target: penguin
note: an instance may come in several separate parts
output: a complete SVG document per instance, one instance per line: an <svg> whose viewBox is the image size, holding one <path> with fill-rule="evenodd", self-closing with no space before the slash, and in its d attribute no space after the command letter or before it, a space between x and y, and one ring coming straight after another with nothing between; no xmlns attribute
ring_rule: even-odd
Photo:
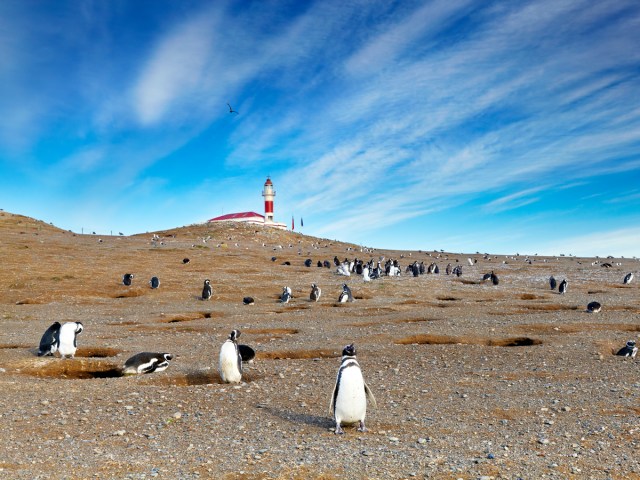
<svg viewBox="0 0 640 480"><path fill-rule="evenodd" d="M321 295L321 289L314 283L310 285L312 289L310 293L310 300L316 302L320 299Z"/></svg>
<svg viewBox="0 0 640 480"><path fill-rule="evenodd" d="M210 284L210 280L205 278L204 282L204 286L202 292L202 297L201 295L202 300L208 300L211 298L212 294L212 288Z"/></svg>
<svg viewBox="0 0 640 480"><path fill-rule="evenodd" d="M183 258L182 262L184 263L182 264L186 264L190 263L190 259L185 257L186 258Z"/></svg>
<svg viewBox="0 0 640 480"><path fill-rule="evenodd" d="M151 278L149 282L150 286L152 289L156 289L159 288L160 284L160 281L158 277L155 276Z"/></svg>
<svg viewBox="0 0 640 480"><path fill-rule="evenodd" d="M633 280L634 276L632 272L630 272L624 277L623 282L625 284L629 284Z"/></svg>
<svg viewBox="0 0 640 480"><path fill-rule="evenodd" d="M351 344L344 347L341 361L331 399L329 410L336 423L335 434L343 434L342 423L348 424L359 423L358 431L366 432L365 422L367 401L375 408L377 406L375 398L368 386L365 382L359 365L356 359L355 345Z"/></svg>
<svg viewBox="0 0 640 480"><path fill-rule="evenodd" d="M563 279L559 286L559 293L563 295L564 294L566 293L568 286L566 279Z"/></svg>
<svg viewBox="0 0 640 480"><path fill-rule="evenodd" d="M414 277L418 277L420 274L420 268L417 262L417 261L411 265L411 269L413 276Z"/></svg>
<svg viewBox="0 0 640 480"><path fill-rule="evenodd" d="M285 286L281 295L280 300L281 303L289 303L289 302L292 297L292 292L290 288L291 287Z"/></svg>
<svg viewBox="0 0 640 480"><path fill-rule="evenodd" d="M61 326L58 332L58 351L62 359L68 356L74 358L77 348L77 335L83 331L83 326L81 322L67 322Z"/></svg>
<svg viewBox="0 0 640 480"><path fill-rule="evenodd" d="M255 302L253 298L251 297L244 297L243 300L243 304L248 305L254 305Z"/></svg>
<svg viewBox="0 0 640 480"><path fill-rule="evenodd" d="M226 383L240 383L242 375L242 358L238 348L237 340L240 335L240 331L235 329L230 334L228 339L223 344L220 350L219 359L219 372L222 380Z"/></svg>
<svg viewBox="0 0 640 480"><path fill-rule="evenodd" d="M446 275L450 275L452 272L452 267L451 263L448 263L445 270Z"/></svg>
<svg viewBox="0 0 640 480"><path fill-rule="evenodd" d="M40 341L39 349L37 355L40 356L52 356L58 349L58 344L59 340L58 337L61 326L60 322L56 321L45 331Z"/></svg>
<svg viewBox="0 0 640 480"><path fill-rule="evenodd" d="M364 282L368 282L371 281L369 265L365 265L363 268L362 272L363 280Z"/></svg>
<svg viewBox="0 0 640 480"><path fill-rule="evenodd" d="M354 300L352 293L350 289L347 285L348 284L343 284L343 292L346 293L348 302L353 302Z"/></svg>
<svg viewBox="0 0 640 480"><path fill-rule="evenodd" d="M122 374L126 376L131 375L143 374L164 371L169 365L169 361L173 359L173 355L166 353L143 352L135 355L130 358L125 362Z"/></svg>
<svg viewBox="0 0 640 480"><path fill-rule="evenodd" d="M493 273L487 273L483 275L482 280L483 282L490 279L492 274Z"/></svg>
<svg viewBox="0 0 640 480"><path fill-rule="evenodd" d="M239 344L238 346L238 350L243 363L253 363L256 354L253 348L250 347L246 345Z"/></svg>
<svg viewBox="0 0 640 480"><path fill-rule="evenodd" d="M496 286L499 284L499 279L497 275L492 271L490 275L490 279L491 279L493 285Z"/></svg>
<svg viewBox="0 0 640 480"><path fill-rule="evenodd" d="M122 283L126 286L130 286L132 285L132 281L134 277L134 274L129 273L125 273L127 274L124 274Z"/></svg>
<svg viewBox="0 0 640 480"><path fill-rule="evenodd" d="M557 282L555 278L552 275L549 280L550 288L551 290L555 290L557 286Z"/></svg>
<svg viewBox="0 0 640 480"><path fill-rule="evenodd" d="M312 260L311 259L307 259L306 261L305 259L304 265L307 267L311 267L312 263Z"/></svg>
<svg viewBox="0 0 640 480"><path fill-rule="evenodd" d="M591 313L597 313L601 311L601 305L600 303L596 301L591 301L587 306L587 311Z"/></svg>
<svg viewBox="0 0 640 480"><path fill-rule="evenodd" d="M323 267L329 269L331 268L330 262L328 260L324 260L323 263Z"/></svg>
<svg viewBox="0 0 640 480"><path fill-rule="evenodd" d="M322 261L318 260L317 265L318 268L322 268L323 266L323 265Z"/></svg>
<svg viewBox="0 0 640 480"><path fill-rule="evenodd" d="M636 355L638 351L638 347L636 347L636 342L632 340L630 340L626 343L625 347L621 348L616 354L617 356L621 356L635 358Z"/></svg>

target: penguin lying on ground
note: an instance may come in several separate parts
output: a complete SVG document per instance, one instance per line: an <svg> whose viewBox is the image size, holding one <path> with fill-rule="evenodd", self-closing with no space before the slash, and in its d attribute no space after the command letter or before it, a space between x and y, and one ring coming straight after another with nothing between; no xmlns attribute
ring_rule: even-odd
<svg viewBox="0 0 640 480"><path fill-rule="evenodd" d="M616 354L616 355L621 356L635 358L636 355L638 351L638 349L636 346L636 342L632 340L631 340L626 343L625 347L621 348Z"/></svg>
<svg viewBox="0 0 640 480"><path fill-rule="evenodd" d="M335 434L343 434L342 423L348 424L359 423L358 431L366 431L365 423L367 400L375 409L376 400L363 378L361 370L356 358L355 346L351 344L344 347L342 354L341 366L338 371L336 382L332 395L330 405L330 412L336 423Z"/></svg>
<svg viewBox="0 0 640 480"><path fill-rule="evenodd" d="M61 326L60 322L56 321L45 331L41 339L38 352L38 356L49 356L54 354L58 349L58 344L59 340L58 337Z"/></svg>
<svg viewBox="0 0 640 480"><path fill-rule="evenodd" d="M164 371L169 366L169 362L173 357L171 354L167 353L142 352L133 356L126 361L122 373L124 375L132 375L141 374Z"/></svg>
<svg viewBox="0 0 640 480"><path fill-rule="evenodd" d="M591 301L587 306L587 311L591 313L597 313L601 311L601 305L600 303L596 301Z"/></svg>

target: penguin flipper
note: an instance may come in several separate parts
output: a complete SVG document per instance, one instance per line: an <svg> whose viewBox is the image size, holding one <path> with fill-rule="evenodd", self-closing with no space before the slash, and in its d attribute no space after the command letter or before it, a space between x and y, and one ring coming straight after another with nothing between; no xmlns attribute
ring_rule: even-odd
<svg viewBox="0 0 640 480"><path fill-rule="evenodd" d="M372 406L372 407L377 408L377 403L375 398L372 392L366 383L364 383L365 394L367 399Z"/></svg>
<svg viewBox="0 0 640 480"><path fill-rule="evenodd" d="M334 415L335 409L335 403L338 393L338 389L339 389L338 385L338 381L337 380L332 393L329 409L329 413L330 415Z"/></svg>

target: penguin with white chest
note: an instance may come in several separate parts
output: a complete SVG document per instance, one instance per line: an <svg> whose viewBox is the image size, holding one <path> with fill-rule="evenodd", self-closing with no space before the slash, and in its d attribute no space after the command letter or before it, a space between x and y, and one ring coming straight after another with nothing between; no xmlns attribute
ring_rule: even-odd
<svg viewBox="0 0 640 480"><path fill-rule="evenodd" d="M211 298L212 294L212 288L210 284L210 280L209 279L205 279L203 288L201 296L202 300L208 300Z"/></svg>
<svg viewBox="0 0 640 480"><path fill-rule="evenodd" d="M67 322L61 326L58 335L58 351L62 359L68 357L74 358L77 348L77 335L83 331L83 324L80 322Z"/></svg>
<svg viewBox="0 0 640 480"><path fill-rule="evenodd" d="M317 303L321 296L321 289L314 283L310 285L312 288L310 294L310 300Z"/></svg>
<svg viewBox="0 0 640 480"><path fill-rule="evenodd" d="M238 347L237 340L240 335L240 331L234 329L230 334L228 339L222 345L219 356L219 372L222 380L226 383L240 383L242 376L242 358Z"/></svg>
<svg viewBox="0 0 640 480"><path fill-rule="evenodd" d="M122 373L124 376L150 373L164 371L169 365L169 361L174 357L168 353L143 352L135 355L126 361Z"/></svg>
<svg viewBox="0 0 640 480"><path fill-rule="evenodd" d="M54 354L58 349L58 336L61 326L60 322L56 321L45 331L40 341L38 353L37 356L50 356Z"/></svg>
<svg viewBox="0 0 640 480"><path fill-rule="evenodd" d="M365 423L367 400L374 408L377 406L375 398L368 386L365 382L359 365L356 359L355 345L351 344L343 348L341 365L338 371L336 382L332 395L330 405L330 412L333 416L336 423L335 434L343 434L342 424L350 424L359 423L358 431L366 431Z"/></svg>

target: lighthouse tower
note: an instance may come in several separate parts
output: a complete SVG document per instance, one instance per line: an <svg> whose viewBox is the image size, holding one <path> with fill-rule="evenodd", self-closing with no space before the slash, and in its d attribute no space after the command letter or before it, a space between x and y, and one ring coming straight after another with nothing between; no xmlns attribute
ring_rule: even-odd
<svg viewBox="0 0 640 480"><path fill-rule="evenodd" d="M265 218L265 223L274 223L274 209L273 211L274 198L276 193L274 190L272 182L269 177L268 177L264 185L264 188L262 194L264 198Z"/></svg>

